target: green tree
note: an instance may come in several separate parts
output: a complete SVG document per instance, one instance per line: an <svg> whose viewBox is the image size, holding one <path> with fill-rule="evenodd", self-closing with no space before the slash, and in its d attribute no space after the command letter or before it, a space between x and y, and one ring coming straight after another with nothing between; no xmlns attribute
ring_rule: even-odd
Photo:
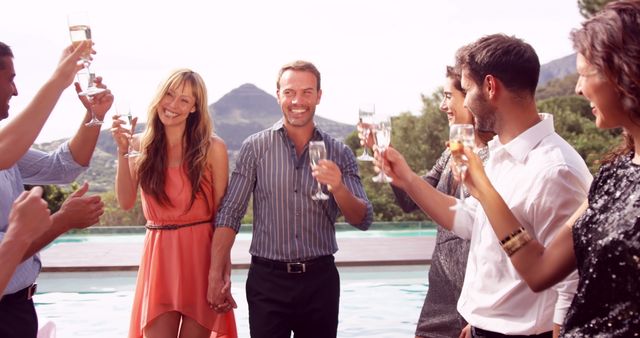
<svg viewBox="0 0 640 338"><path fill-rule="evenodd" d="M538 102L538 107L539 111L548 112L554 114L554 123L556 132L571 144L586 162L592 173L596 173L600 165L599 160L616 145L621 141L620 134L620 130L601 130L596 127L589 103L584 98L576 96L558 97L552 98Z"/></svg>
<svg viewBox="0 0 640 338"><path fill-rule="evenodd" d="M68 186L68 190L57 185L42 185L43 190L43 194L42 198L46 201L50 210L52 214L58 211L61 207L64 202L70 194L79 188L79 183L73 182ZM35 185L24 185L25 190L31 190Z"/></svg>
<svg viewBox="0 0 640 338"><path fill-rule="evenodd" d="M100 195L104 204L104 213L100 220L100 225L110 226L129 225L144 225L146 222L142 210L140 195L138 194L135 206L130 210L126 211L121 208L118 203L114 191L110 191Z"/></svg>
<svg viewBox="0 0 640 338"><path fill-rule="evenodd" d="M416 172L425 173L431 168L444 149L444 145L448 134L448 125L446 117L439 109L439 105L442 99L442 90L439 89L429 96L422 95L423 107L420 115L414 115L408 112L404 112L393 118L392 123L393 130L391 145L403 154L408 163ZM359 162L359 169L365 191L373 206L374 214L374 221L420 221L429 219L420 211L405 213L397 206L394 196L389 184L374 183L371 179L375 174L372 162ZM362 152L356 131L355 131L345 139L345 143L358 155Z"/></svg>
<svg viewBox="0 0 640 338"><path fill-rule="evenodd" d="M613 0L578 0L578 5L581 15L586 18L590 17L599 11L608 3Z"/></svg>

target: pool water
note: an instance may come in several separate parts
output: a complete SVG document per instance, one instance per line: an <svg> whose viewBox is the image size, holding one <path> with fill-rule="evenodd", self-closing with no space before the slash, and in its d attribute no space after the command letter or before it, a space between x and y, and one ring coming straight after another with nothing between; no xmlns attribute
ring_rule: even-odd
<svg viewBox="0 0 640 338"><path fill-rule="evenodd" d="M51 245L66 243L82 242L97 243L144 243L144 233L124 234L66 234L57 238ZM430 229L396 230L375 230L361 231L357 230L341 231L336 232L336 238L377 238L382 237L386 238L401 237L436 236L436 231L435 227ZM241 232L237 234L236 240L250 240L252 235L250 232Z"/></svg>
<svg viewBox="0 0 640 338"><path fill-rule="evenodd" d="M427 266L408 266L376 267L339 267L341 278L341 292L338 337L369 337L373 338L394 337L413 337L416 323L427 291ZM130 311L135 283L135 272L79 272L77 273L42 273L39 278L38 294L34 298L41 326L48 321L53 321L57 329L57 337L85 337L100 338L127 337ZM247 270L237 270L232 273L232 292L238 304L235 314L238 328L239 337L249 337L248 322L248 311L244 288Z"/></svg>

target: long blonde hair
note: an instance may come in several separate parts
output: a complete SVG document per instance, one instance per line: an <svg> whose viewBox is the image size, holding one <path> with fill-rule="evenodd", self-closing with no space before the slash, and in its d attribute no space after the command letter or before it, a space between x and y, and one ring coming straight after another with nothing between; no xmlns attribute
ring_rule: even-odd
<svg viewBox="0 0 640 338"><path fill-rule="evenodd" d="M165 190L166 170L168 166L167 145L167 140L164 127L158 116L158 109L162 100L170 89L178 88L187 84L191 86L195 100L195 112L189 114L183 136L183 158L182 166L186 173L191 184L192 190L189 208L194 202L197 194L202 193L201 185L205 183L211 183L211 176L207 174L207 155L213 130L213 124L208 111L208 106L206 85L199 74L189 69L178 69L171 73L162 84L151 103L148 110L147 126L141 140L142 155L138 160L138 173L141 188L149 195L155 198L160 204L173 206Z"/></svg>

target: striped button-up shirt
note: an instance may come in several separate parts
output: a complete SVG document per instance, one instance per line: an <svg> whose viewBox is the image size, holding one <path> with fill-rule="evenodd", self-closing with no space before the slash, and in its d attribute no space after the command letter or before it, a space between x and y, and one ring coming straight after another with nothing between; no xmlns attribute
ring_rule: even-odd
<svg viewBox="0 0 640 338"><path fill-rule="evenodd" d="M31 149L19 160L17 164L6 170L0 170L0 243L3 239L8 227L8 218L13 202L24 190L23 184L39 185L44 184L66 184L70 183L87 168L75 162L69 149L68 143L64 143L55 152L48 154L37 150ZM37 254L20 263L6 288L2 294L12 294L34 283L40 271L41 261Z"/></svg>
<svg viewBox="0 0 640 338"><path fill-rule="evenodd" d="M335 234L335 221L340 211L333 196L323 201L313 201L310 196L317 190L317 184L312 175L307 146L298 158L293 142L288 137L282 119L270 128L249 137L243 142L231 179L228 190L218 211L215 223L216 227L229 227L239 232L241 220L245 213L252 193L253 197L253 237L250 249L252 255L283 262L302 261L321 256L333 254L338 250ZM348 147L315 127L312 140L324 140L327 152L327 158L337 164L341 171L343 183L355 196L366 202L367 212L361 223L352 225L362 230L367 230L372 223L373 211L361 183L354 154ZM323 190L328 193L327 188L323 184Z"/></svg>

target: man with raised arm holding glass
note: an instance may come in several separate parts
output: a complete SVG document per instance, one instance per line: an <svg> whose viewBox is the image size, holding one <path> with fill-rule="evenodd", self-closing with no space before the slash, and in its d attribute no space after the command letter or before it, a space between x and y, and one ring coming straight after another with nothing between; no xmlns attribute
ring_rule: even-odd
<svg viewBox="0 0 640 338"><path fill-rule="evenodd" d="M216 216L209 284L208 300L218 311L224 311L234 304L225 281L231 269L228 265L231 248L251 196L253 194L253 235L250 250L252 261L246 284L251 338L290 338L292 330L296 337L336 337L337 332L340 284L333 254L338 250L335 234L335 221L340 212L353 227L367 231L372 221L372 207L366 196L358 174L356 159L351 149L315 126L314 120L315 110L321 99L320 74L313 64L305 61L298 61L282 66L277 81L277 98L284 116L272 127L251 136L243 142L227 193ZM324 141L327 157L312 169L309 162L309 141ZM314 177L330 196L328 200L312 200L317 188Z"/></svg>
<svg viewBox="0 0 640 338"><path fill-rule="evenodd" d="M456 56L456 67L462 71L461 85L466 92L465 105L475 117L476 128L482 131L493 131L498 135L488 143L490 156L486 163L486 173L523 226L542 243L549 243L565 222L586 198L591 179L587 166L574 149L554 131L552 115L538 114L534 96L540 69L538 57L531 46L519 39L499 34L484 37L460 49ZM473 198L468 199L463 206L450 210L456 199L440 192L413 173L402 156L395 149L388 149L384 154L384 159L377 155L377 161L384 160L388 174L394 179L393 184L404 190L436 222L462 238L470 239L470 249L463 286L457 307L459 312L471 326L472 337L552 337L552 329L557 333L575 292L578 280L575 272L552 289L537 293L533 292L520 277L502 248L491 227L483 210Z"/></svg>
<svg viewBox="0 0 640 338"><path fill-rule="evenodd" d="M13 203L24 191L23 184L65 184L70 183L87 168L97 141L99 129L85 126L83 122L90 118L90 108L102 119L113 103L113 97L108 90L89 100L85 97L79 97L87 110L79 130L70 141L64 143L56 150L50 154L26 148L34 141L61 94L72 82L76 73L82 66L78 65L82 53L91 48L91 41L86 42L66 48L55 72L36 95L32 101L16 119L0 130L0 150L7 151L7 160L1 163L4 169L0 171L0 241L4 240L8 228L10 211ZM0 338L36 338L38 323L32 296L35 292L35 282L41 267L40 259L37 253L59 235L73 228L82 228L96 223L103 211L103 205L99 196L84 196L88 189L86 182L81 188L69 196L58 212L51 216L51 227L40 236L34 235L7 287L2 292L0 303ZM14 81L15 74L12 50L5 44L0 41L0 120L8 117L9 100L18 94ZM16 143L14 149L9 149L6 139ZM80 86L76 83L76 91L80 92ZM98 86L106 88L99 80Z"/></svg>

